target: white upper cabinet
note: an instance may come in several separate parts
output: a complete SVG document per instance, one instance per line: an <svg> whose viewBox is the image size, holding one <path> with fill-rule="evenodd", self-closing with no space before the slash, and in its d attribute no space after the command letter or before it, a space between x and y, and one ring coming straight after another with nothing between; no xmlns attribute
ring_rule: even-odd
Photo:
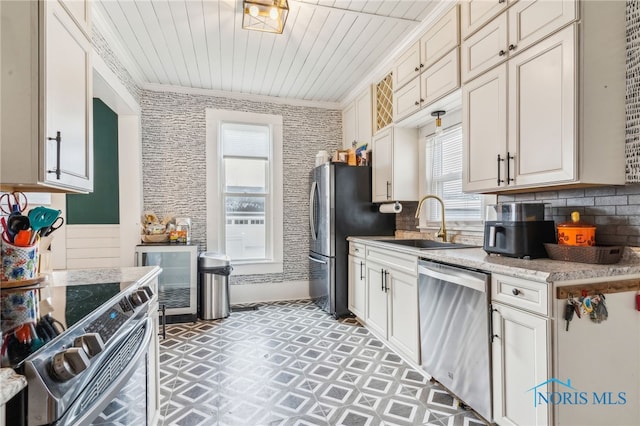
<svg viewBox="0 0 640 426"><path fill-rule="evenodd" d="M456 6L451 9L428 30L420 39L398 58L393 67L394 96L393 103L394 122L398 122L406 118L460 87L459 58L459 8Z"/></svg>
<svg viewBox="0 0 640 426"><path fill-rule="evenodd" d="M420 48L420 65L426 70L449 52L460 44L459 27L459 6L453 8L436 23L421 37L419 42Z"/></svg>
<svg viewBox="0 0 640 426"><path fill-rule="evenodd" d="M2 49L2 154L0 179L3 189L11 188L34 191L69 192L91 192L93 188L92 94L91 42L64 7L57 1L40 2L4 2L0 5L2 17L2 40L15 40L11 49Z"/></svg>
<svg viewBox="0 0 640 426"><path fill-rule="evenodd" d="M462 81L465 83L485 71L503 62L507 59L508 40L507 19L507 15L503 14L498 17L485 26L471 37L463 42L461 50L461 67Z"/></svg>
<svg viewBox="0 0 640 426"><path fill-rule="evenodd" d="M399 89L419 75L422 69L420 61L420 43L418 42L414 44L395 61L393 67L393 85L394 91Z"/></svg>
<svg viewBox="0 0 640 426"><path fill-rule="evenodd" d="M533 185L555 182L571 181L576 178L575 153L576 139L574 129L576 121L575 58L575 26L571 26L537 44L508 62L509 96L508 152L511 153L507 167L508 179L512 177L517 185Z"/></svg>
<svg viewBox="0 0 640 426"><path fill-rule="evenodd" d="M352 149L354 141L358 146L364 143L368 144L371 143L373 114L371 89L367 88L351 103L342 111L343 129L343 149Z"/></svg>
<svg viewBox="0 0 640 426"><path fill-rule="evenodd" d="M375 134L372 143L373 156L372 163L372 201L376 203L396 201L416 201L418 197L418 136L416 128L405 128L394 126L390 126Z"/></svg>
<svg viewBox="0 0 640 426"><path fill-rule="evenodd" d="M520 0L505 12L489 22L478 31L462 43L461 63L462 81L466 82L487 70L513 56L577 19L577 0Z"/></svg>
<svg viewBox="0 0 640 426"><path fill-rule="evenodd" d="M500 13L506 9L509 4L515 1L499 0L462 0L460 3L460 25L462 38L465 39L474 32L481 28L485 24Z"/></svg>
<svg viewBox="0 0 640 426"><path fill-rule="evenodd" d="M480 29L463 43L463 79L466 71L469 80L463 83L463 129L465 149L463 187L465 191L492 193L529 188L538 188L561 185L615 185L624 183L625 33L625 10L623 2L580 2L581 21L563 25L575 18L576 4L567 0L545 1L520 0L503 14ZM503 50L506 61L487 54L504 35L498 22L504 23L505 16L509 16L509 33L513 33L513 16L518 16L518 44ZM552 29L556 29L551 35L542 36Z"/></svg>
<svg viewBox="0 0 640 426"><path fill-rule="evenodd" d="M464 157L463 162L464 190L471 192L479 191L489 188L497 187L505 180L506 171L503 164L505 160L507 141L507 72L506 63L482 75L467 84L463 85L462 94Z"/></svg>

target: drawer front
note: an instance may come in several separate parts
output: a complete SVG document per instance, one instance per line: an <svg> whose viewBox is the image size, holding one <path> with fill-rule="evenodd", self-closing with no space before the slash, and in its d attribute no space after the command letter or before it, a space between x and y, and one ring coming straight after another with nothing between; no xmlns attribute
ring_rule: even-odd
<svg viewBox="0 0 640 426"><path fill-rule="evenodd" d="M420 77L421 81L421 99L424 105L428 105L456 89L460 87L460 83L458 61L458 48L456 48L435 64L424 72Z"/></svg>
<svg viewBox="0 0 640 426"><path fill-rule="evenodd" d="M367 247L366 254L367 262L372 260L383 265L411 275L417 278L417 264L418 258L415 256L390 250L381 249L377 248Z"/></svg>
<svg viewBox="0 0 640 426"><path fill-rule="evenodd" d="M461 65L462 81L466 82L506 60L508 55L507 26L507 15L503 14L489 23L487 26L462 43L461 56Z"/></svg>
<svg viewBox="0 0 640 426"><path fill-rule="evenodd" d="M353 256L364 258L365 256L365 245L361 243L358 243L350 242L349 247L349 254Z"/></svg>
<svg viewBox="0 0 640 426"><path fill-rule="evenodd" d="M548 317L548 300L549 292L547 283L531 281L513 277L496 274L492 274L492 284L491 288L492 296L492 300L497 301L519 308L543 315Z"/></svg>

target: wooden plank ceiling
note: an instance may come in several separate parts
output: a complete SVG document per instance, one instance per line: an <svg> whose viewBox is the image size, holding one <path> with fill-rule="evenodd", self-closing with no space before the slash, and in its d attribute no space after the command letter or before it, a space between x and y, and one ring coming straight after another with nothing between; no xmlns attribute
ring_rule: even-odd
<svg viewBox="0 0 640 426"><path fill-rule="evenodd" d="M402 42L435 8L435 1L327 0L289 0L290 12L282 35L242 30L242 0L100 0L93 3L95 18L108 27L109 37L115 37L125 57L123 62L136 68L132 74L139 76L140 84L167 85L312 101L339 102Z"/></svg>

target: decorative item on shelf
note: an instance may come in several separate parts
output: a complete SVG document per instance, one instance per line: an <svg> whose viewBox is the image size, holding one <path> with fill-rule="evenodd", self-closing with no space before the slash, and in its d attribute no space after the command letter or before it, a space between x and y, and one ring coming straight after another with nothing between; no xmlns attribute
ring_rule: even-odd
<svg viewBox="0 0 640 426"><path fill-rule="evenodd" d="M367 161L366 160L366 151L368 144L365 143L356 149L355 153L356 159L356 164L359 166L364 166L368 165Z"/></svg>
<svg viewBox="0 0 640 426"><path fill-rule="evenodd" d="M595 246L595 236L596 228L595 226L581 221L579 212L575 211L571 213L571 221L562 223L557 226L558 242L559 245L579 246Z"/></svg>
<svg viewBox="0 0 640 426"><path fill-rule="evenodd" d="M442 125L442 121L440 117L446 114L446 111L442 110L439 110L431 112L431 116L436 117L435 124L435 135L438 136L442 134L443 130Z"/></svg>
<svg viewBox="0 0 640 426"><path fill-rule="evenodd" d="M175 229L176 220L173 214L165 215L161 222L153 212L145 211L142 216L141 219L142 230L141 237L142 242L147 243L160 243L169 241L171 230Z"/></svg>
<svg viewBox="0 0 640 426"><path fill-rule="evenodd" d="M287 0L243 0L243 16L242 27L243 29L282 34L289 11L289 6Z"/></svg>
<svg viewBox="0 0 640 426"><path fill-rule="evenodd" d="M332 162L340 162L347 163L348 161L349 150L336 150L332 158Z"/></svg>

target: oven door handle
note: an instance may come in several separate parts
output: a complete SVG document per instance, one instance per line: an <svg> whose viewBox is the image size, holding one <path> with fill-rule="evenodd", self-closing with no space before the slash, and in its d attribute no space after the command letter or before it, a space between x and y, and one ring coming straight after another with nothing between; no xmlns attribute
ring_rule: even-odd
<svg viewBox="0 0 640 426"><path fill-rule="evenodd" d="M464 270L452 269L450 273L433 270L423 265L418 265L418 275L430 277L446 282L448 282L466 287L485 293L486 291L486 282L474 276L470 275L464 273Z"/></svg>

